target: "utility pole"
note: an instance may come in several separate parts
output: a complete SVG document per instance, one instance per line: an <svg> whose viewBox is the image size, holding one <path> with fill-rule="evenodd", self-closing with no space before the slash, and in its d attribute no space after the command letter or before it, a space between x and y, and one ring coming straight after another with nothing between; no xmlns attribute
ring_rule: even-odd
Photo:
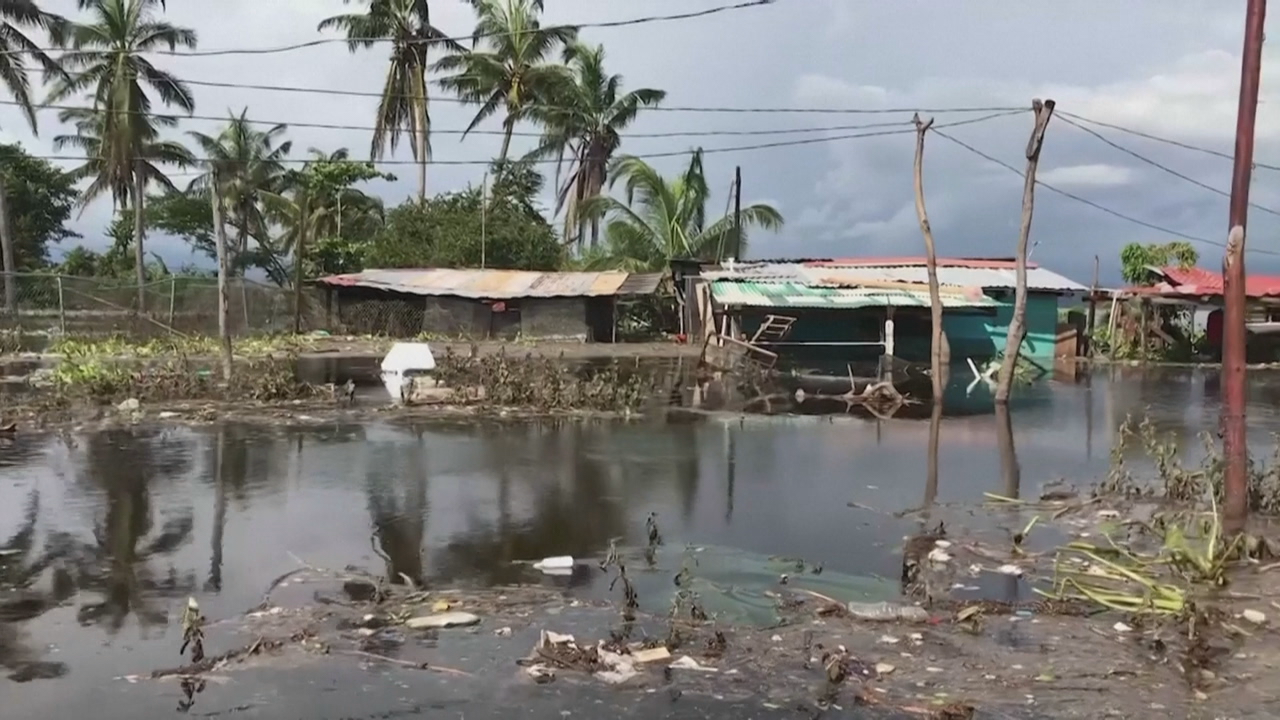
<svg viewBox="0 0 1280 720"><path fill-rule="evenodd" d="M742 240L741 213L741 197L742 179L740 166L735 166L734 195L734 239L733 256L735 261L741 260Z"/></svg>
<svg viewBox="0 0 1280 720"><path fill-rule="evenodd" d="M1248 455L1246 437L1246 345L1245 242L1264 32L1265 0L1248 0L1237 119L1233 177L1230 201L1229 236L1223 262L1223 291L1224 303L1221 432L1223 436L1224 478L1223 527L1226 534L1238 534L1244 530L1248 511Z"/></svg>
<svg viewBox="0 0 1280 720"><path fill-rule="evenodd" d="M482 178L481 219L481 249L480 268L484 269L486 265L487 225L487 171Z"/></svg>

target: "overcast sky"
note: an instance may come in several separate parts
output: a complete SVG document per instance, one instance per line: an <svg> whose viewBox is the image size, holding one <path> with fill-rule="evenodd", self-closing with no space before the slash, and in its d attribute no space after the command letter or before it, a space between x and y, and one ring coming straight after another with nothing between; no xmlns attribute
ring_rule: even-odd
<svg viewBox="0 0 1280 720"><path fill-rule="evenodd" d="M776 0L772 5L667 23L584 30L584 39L606 45L609 70L625 75L625 86L665 88L670 106L876 108L1028 106L1032 97L1054 98L1060 110L1228 153L1234 128L1244 1L1205 0L888 2L865 0ZM924 250L913 207L911 176L914 136L905 134L707 155L706 170L717 192L712 211L722 211L735 165L742 166L744 200L775 203L788 220L784 231L755 237L748 257L916 255ZM1047 133L1040 179L1124 214L1185 234L1218 242L1226 236L1227 199L1135 159L1056 119ZM1012 255L1018 232L1022 180L1015 174L933 135L926 151L926 197L941 256ZM387 46L352 54L337 42L285 54L155 59L184 79L377 91L384 77ZM320 19L358 7L333 0L170 0L169 20L198 30L201 50L274 46L315 39ZM1127 242L1178 239L1040 189L1033 231L1033 260L1088 284L1095 254L1101 257L1104 283L1118 281L1118 250ZM376 99L193 86L200 115L220 115L247 107L253 119L371 126ZM909 121L910 113L879 115L653 112L641 116L633 132L736 131ZM600 22L721 5L723 0L547 0L546 22ZM1231 161L1103 129L1109 139L1215 188L1230 190ZM1030 111L947 131L976 148L1020 168L1032 120ZM1280 164L1280 55L1265 54L1256 161ZM625 139L622 151L640 155L850 133L846 131L803 135ZM20 141L34 153L52 154L50 138L59 133L54 113L43 113L38 139L10 107L0 108L0 139ZM497 154L500 137L439 135L432 139L437 160L487 160ZM311 146L368 153L368 131L294 128L295 156ZM480 181L482 166L436 166L429 169L430 192L454 190ZM1280 252L1280 217L1255 208L1250 217L1250 248ZM471 10L462 0L434 0L434 22L448 32L463 35L474 25ZM75 225L87 245L100 249L111 209L105 199L90 206ZM411 165L388 167L400 180L373 186L391 205L413 194L417 177ZM1254 175L1253 202L1280 210L1280 172L1260 168ZM431 109L434 129L459 131L472 117L467 107L439 101ZM182 242L158 237L149 246L173 265L192 259ZM1249 253L1250 271L1280 273L1280 255ZM1206 267L1219 266L1221 248L1197 243ZM76 0L45 0L46 8L74 17ZM680 168L681 157L652 161L667 173ZM938 125L976 115L938 111ZM213 131L217 123L191 120L186 128ZM532 138L516 138L512 154L529 148Z"/></svg>

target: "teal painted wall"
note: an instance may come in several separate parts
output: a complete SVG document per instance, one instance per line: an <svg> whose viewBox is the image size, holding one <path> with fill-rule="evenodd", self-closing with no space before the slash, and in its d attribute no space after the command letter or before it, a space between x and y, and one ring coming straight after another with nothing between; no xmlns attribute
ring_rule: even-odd
<svg viewBox="0 0 1280 720"><path fill-rule="evenodd" d="M950 344L953 362L964 362L964 358L971 357L977 361L990 358L1003 350L1006 344L1008 327L1013 315L1012 298L1007 302L1002 302L996 309L995 313L982 315L951 313L944 314L944 328ZM1023 356L1043 366L1053 365L1058 319L1058 296L1045 293L1032 293L1027 297L1026 320L1027 333L1020 352Z"/></svg>

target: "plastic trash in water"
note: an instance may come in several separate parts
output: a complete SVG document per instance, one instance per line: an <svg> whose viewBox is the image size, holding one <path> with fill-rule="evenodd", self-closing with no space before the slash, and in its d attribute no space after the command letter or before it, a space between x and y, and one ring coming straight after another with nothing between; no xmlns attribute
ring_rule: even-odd
<svg viewBox="0 0 1280 720"><path fill-rule="evenodd" d="M848 602L847 607L849 612L856 619L868 621L881 621L928 622L930 618L929 613L921 607L887 602Z"/></svg>
<svg viewBox="0 0 1280 720"><path fill-rule="evenodd" d="M532 567L548 575L571 575L575 565L575 559L571 556L552 556L533 563Z"/></svg>

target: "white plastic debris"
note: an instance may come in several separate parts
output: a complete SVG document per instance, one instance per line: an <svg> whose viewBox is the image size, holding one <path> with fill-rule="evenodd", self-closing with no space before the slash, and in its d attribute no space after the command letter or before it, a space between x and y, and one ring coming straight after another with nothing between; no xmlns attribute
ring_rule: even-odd
<svg viewBox="0 0 1280 720"><path fill-rule="evenodd" d="M569 634L562 634L551 631L541 631L539 647L546 647L550 645L558 645L576 642L574 636Z"/></svg>
<svg viewBox="0 0 1280 720"><path fill-rule="evenodd" d="M541 684L551 682L555 677L554 671L542 664L536 664L526 668L526 673L537 683Z"/></svg>
<svg viewBox="0 0 1280 720"><path fill-rule="evenodd" d="M406 627L413 629L447 628L468 626L477 624L482 620L479 616L465 612L447 612L412 618L405 622Z"/></svg>
<svg viewBox="0 0 1280 720"><path fill-rule="evenodd" d="M940 547L934 547L929 553L927 557L929 561L938 564L944 564L952 560L952 556Z"/></svg>
<svg viewBox="0 0 1280 720"><path fill-rule="evenodd" d="M512 634L512 629L509 627L503 627L494 631L495 636L500 637L510 637Z"/></svg>
<svg viewBox="0 0 1280 720"><path fill-rule="evenodd" d="M881 676L893 673L897 669L894 665L882 662L875 665L875 672Z"/></svg>
<svg viewBox="0 0 1280 720"><path fill-rule="evenodd" d="M1267 616L1260 611L1253 609L1246 609L1241 614L1244 620L1256 625L1264 625L1267 621Z"/></svg>
<svg viewBox="0 0 1280 720"><path fill-rule="evenodd" d="M1006 564L998 567L995 571L1001 574L1016 577L1021 577L1023 574L1023 569L1016 565Z"/></svg>
<svg viewBox="0 0 1280 720"><path fill-rule="evenodd" d="M601 662L607 669L597 672L596 676L609 684L621 684L639 674L635 668L635 660L630 656L612 652L604 649L602 641L597 645L597 652Z"/></svg>
<svg viewBox="0 0 1280 720"><path fill-rule="evenodd" d="M1126 624L1122 622L1118 622L1113 625L1113 629L1118 633L1125 633L1132 632L1133 628Z"/></svg>
<svg viewBox="0 0 1280 720"><path fill-rule="evenodd" d="M714 673L718 672L718 668L702 665L686 655L679 658L671 663L670 667L674 668L691 670Z"/></svg>
<svg viewBox="0 0 1280 720"><path fill-rule="evenodd" d="M671 658L671 654L667 648L662 646L654 648L637 650L631 654L635 662L640 663L657 662L667 660Z"/></svg>
<svg viewBox="0 0 1280 720"><path fill-rule="evenodd" d="M927 622L930 614L922 608L912 605L905 605L882 602L877 603L849 602L846 607L852 616L857 620L891 622Z"/></svg>
<svg viewBox="0 0 1280 720"><path fill-rule="evenodd" d="M436 368L435 359L427 343L395 343L381 362L381 379L392 402L396 404L403 404L408 400L414 378L428 374Z"/></svg>
<svg viewBox="0 0 1280 720"><path fill-rule="evenodd" d="M554 556L548 557L534 563L532 567L546 574L560 575L563 574L571 574L576 562L572 556Z"/></svg>
<svg viewBox="0 0 1280 720"><path fill-rule="evenodd" d="M935 548L941 548L946 549L951 547L952 543L949 541L940 539L935 541Z"/></svg>

